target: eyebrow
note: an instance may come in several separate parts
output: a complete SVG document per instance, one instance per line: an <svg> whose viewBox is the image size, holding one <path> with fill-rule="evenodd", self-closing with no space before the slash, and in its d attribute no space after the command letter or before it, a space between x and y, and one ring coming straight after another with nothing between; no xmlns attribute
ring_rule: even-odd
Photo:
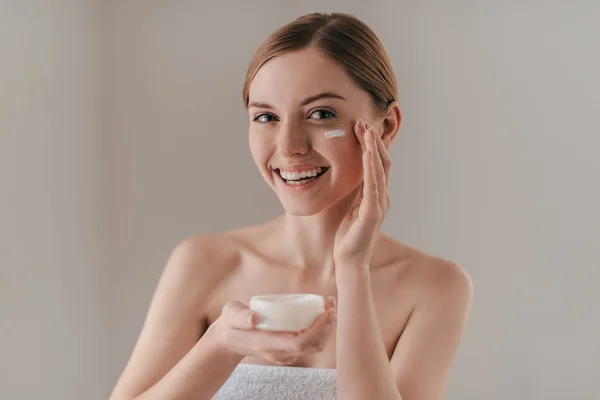
<svg viewBox="0 0 600 400"><path fill-rule="evenodd" d="M337 99L346 100L343 96L332 92L325 92L307 98L301 102L301 106L305 106L311 103L321 99L328 98L333 98ZM249 102L248 108L253 107L263 108L270 109L274 109L273 105L263 102Z"/></svg>

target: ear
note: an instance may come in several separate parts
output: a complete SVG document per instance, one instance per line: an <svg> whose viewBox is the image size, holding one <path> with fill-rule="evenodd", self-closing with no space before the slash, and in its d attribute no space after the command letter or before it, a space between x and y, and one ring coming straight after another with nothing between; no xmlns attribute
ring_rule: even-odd
<svg viewBox="0 0 600 400"><path fill-rule="evenodd" d="M385 145L388 150L392 142L396 136L399 130L402 120L402 116L399 105L398 101L393 101L388 107L387 112L384 116L382 120L382 140Z"/></svg>

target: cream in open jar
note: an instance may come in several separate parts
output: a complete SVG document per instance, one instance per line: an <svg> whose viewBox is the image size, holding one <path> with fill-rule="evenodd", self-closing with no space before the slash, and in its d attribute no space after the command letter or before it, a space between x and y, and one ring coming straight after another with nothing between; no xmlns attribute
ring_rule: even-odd
<svg viewBox="0 0 600 400"><path fill-rule="evenodd" d="M322 296L313 294L278 294L274 295L262 295L252 297L248 306L258 315L257 329L269 331L277 331L298 332L309 327L313 323L315 319L325 311L325 301Z"/></svg>

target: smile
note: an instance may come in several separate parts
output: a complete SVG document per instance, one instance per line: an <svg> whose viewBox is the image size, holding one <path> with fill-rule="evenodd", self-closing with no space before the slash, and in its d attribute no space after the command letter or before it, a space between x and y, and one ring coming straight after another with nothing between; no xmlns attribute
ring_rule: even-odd
<svg viewBox="0 0 600 400"><path fill-rule="evenodd" d="M316 168L310 169L302 171L296 171L292 172L275 169L278 174L287 185L294 186L302 186L317 180L330 169L327 167L318 167Z"/></svg>

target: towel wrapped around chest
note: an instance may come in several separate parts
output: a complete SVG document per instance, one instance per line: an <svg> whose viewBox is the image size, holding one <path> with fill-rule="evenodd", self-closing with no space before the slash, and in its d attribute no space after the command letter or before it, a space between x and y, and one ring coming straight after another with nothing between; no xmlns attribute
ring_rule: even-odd
<svg viewBox="0 0 600 400"><path fill-rule="evenodd" d="M239 364L229 378L215 395L212 400L336 400L336 374L335 369L294 367L284 366L270 366L250 364Z"/></svg>

